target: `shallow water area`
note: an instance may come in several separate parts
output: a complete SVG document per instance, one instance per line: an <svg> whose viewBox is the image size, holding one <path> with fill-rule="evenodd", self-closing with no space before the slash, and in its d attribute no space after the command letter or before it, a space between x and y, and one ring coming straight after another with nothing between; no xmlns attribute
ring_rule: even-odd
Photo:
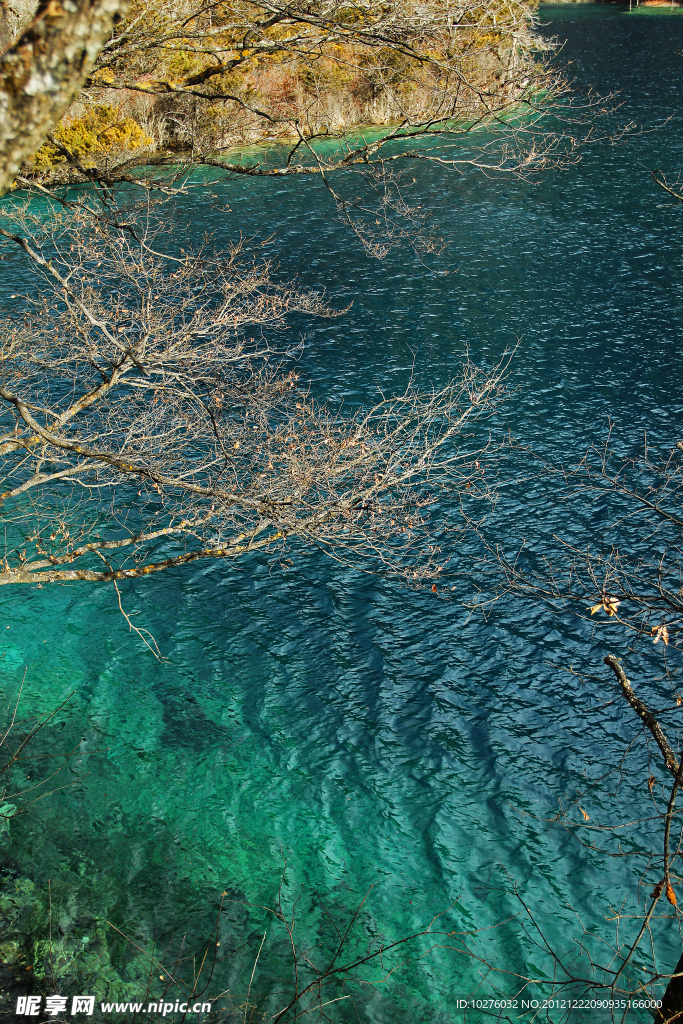
<svg viewBox="0 0 683 1024"><path fill-rule="evenodd" d="M316 553L296 552L289 567L259 556L236 564L183 569L120 585L125 611L152 633L164 657L158 662L129 630L112 589L84 584L1 591L2 704L15 699L26 669L21 706L25 715L51 710L73 692L69 705L45 728L45 750L80 750L68 781L77 781L13 820L4 852L4 893L25 885L17 920L38 962L45 951L48 880L63 989L132 998L149 984L144 968L110 923L146 950L204 949L223 899L211 999L228 989L242 1006L261 936L269 934L251 998L262 1000L289 968L288 951L269 914L287 860L283 897L289 907L300 893L300 930L310 944L329 941L330 918L343 921L374 884L360 918L362 943L400 938L444 911L444 930L490 929L470 942L499 966L543 974L551 969L515 923L514 881L557 947L572 941L578 913L593 935L612 935L611 909L632 891L621 861L607 862L546 820L584 784L584 770L612 763L631 734L627 709L611 707L599 732L587 717L594 694L567 682L566 667L598 669L603 649L585 624L509 601L486 619L468 616L456 591L448 602L344 569ZM489 366L514 345L513 393L494 424L563 462L577 456L613 422L626 451L638 447L646 428L655 441L674 442L682 423L680 323L683 306L681 211L653 186L648 168L676 169L683 160L680 86L683 22L662 17L633 18L621 7L567 4L541 8L545 31L563 40L579 85L622 94L619 120L667 127L587 150L579 164L534 183L449 173L421 162L409 198L429 205L448 248L428 269L407 251L394 251L381 263L368 258L337 219L323 184L309 180L219 180L219 173L201 172L202 185L178 202L178 223L190 222L197 245L208 231L219 246L240 233L258 238L281 279L325 290L333 304L353 306L337 320L296 324L307 340L298 366L317 396L350 408L405 385L412 373L422 384L441 384L457 373L466 353ZM455 1000L482 991L482 963L439 949L377 990L360 991L333 1009L338 1021L440 1024L463 1019ZM567 532L580 522L544 496L522 488L507 497L522 527ZM647 796L623 781L635 813ZM165 982L157 971L149 991L161 994ZM18 286L0 281L2 302Z"/></svg>

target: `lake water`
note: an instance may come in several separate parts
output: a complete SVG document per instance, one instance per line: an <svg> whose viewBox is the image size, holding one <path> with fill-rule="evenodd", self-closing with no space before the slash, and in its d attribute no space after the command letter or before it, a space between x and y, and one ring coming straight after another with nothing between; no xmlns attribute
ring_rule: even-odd
<svg viewBox="0 0 683 1024"><path fill-rule="evenodd" d="M619 758L633 730L629 709L616 704L597 716L599 684L578 685L561 668L600 669L602 648L584 624L508 600L487 620L468 616L461 606L344 570L318 554L296 553L288 570L260 558L165 573L121 587L125 608L154 635L166 659L159 664L129 631L108 586L2 590L2 696L9 704L27 668L22 703L24 714L49 710L73 692L71 703L44 732L44 750L106 751L74 763L72 775L90 774L13 821L4 859L5 892L19 888L11 915L38 974L45 968L49 879L58 990L133 999L146 988L144 968L107 920L145 950L199 953L211 937L221 893L228 893L208 1000L229 989L235 1005L244 1004L254 959L267 932L249 1003L263 1009L289 969L286 938L269 917L286 857L285 904L299 898L297 933L304 945L330 948L332 931L319 900L339 923L374 884L359 919L357 943L400 938L443 912L448 930L489 929L469 939L475 954L503 968L546 977L553 964L521 931L513 882L558 950L582 935L575 913L594 936L613 937L612 907L634 896L636 880L620 860L609 861L546 822L564 801ZM350 310L337 320L306 324L307 342L299 367L317 395L352 405L404 385L413 365L422 384L442 383L457 372L467 347L475 362L493 363L511 345L516 389L495 424L557 459L572 460L612 422L625 449L637 446L644 431L665 445L678 439L683 411L680 332L683 293L681 213L652 184L650 168L676 169L683 161L680 89L683 18L633 15L611 5L542 7L547 32L567 41L562 56L581 85L621 94L618 120L668 126L618 145L595 145L577 165L532 184L418 167L413 192L432 208L448 247L429 272L409 253L396 251L380 263L367 258L334 216L324 187L308 180L207 182L207 193L180 204L178 217L191 216L197 240L209 228L220 243L241 232L269 240L260 251L278 262L277 274L319 288ZM463 1018L454 1000L474 994L511 996L517 986L463 954L440 949L378 988L352 988L353 998L328 1008L334 1021L441 1024ZM494 530L572 531L571 513L545 495L519 488L511 500L517 517L495 521ZM622 784L621 799L634 817L647 799L642 773ZM607 789L589 785L591 814L610 813ZM169 979L155 967L150 992L161 996ZM674 939L660 947L672 967L679 955Z"/></svg>

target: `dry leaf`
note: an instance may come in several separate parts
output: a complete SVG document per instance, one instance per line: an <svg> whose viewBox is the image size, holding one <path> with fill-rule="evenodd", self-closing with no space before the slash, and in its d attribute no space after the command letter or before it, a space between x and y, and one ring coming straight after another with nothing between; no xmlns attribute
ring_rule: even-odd
<svg viewBox="0 0 683 1024"><path fill-rule="evenodd" d="M433 584L431 589L433 593L438 593L437 587L436 584Z"/></svg>
<svg viewBox="0 0 683 1024"><path fill-rule="evenodd" d="M586 822L590 820L589 815L583 809L579 807L584 819Z"/></svg>
<svg viewBox="0 0 683 1024"><path fill-rule="evenodd" d="M599 603L588 609L592 615L602 609L611 617L615 614L620 604L619 600L613 597L604 596Z"/></svg>
<svg viewBox="0 0 683 1024"><path fill-rule="evenodd" d="M660 639L663 640L664 644L668 645L669 638L667 626L665 624L657 627L652 627L652 634L654 634L653 642L656 644Z"/></svg>
<svg viewBox="0 0 683 1024"><path fill-rule="evenodd" d="M660 882L656 884L651 894L651 899L658 899L661 895L664 886L664 882L660 880Z"/></svg>
<svg viewBox="0 0 683 1024"><path fill-rule="evenodd" d="M650 775L648 779L648 787L651 793L653 790L653 788L656 780L655 779L654 775Z"/></svg>
<svg viewBox="0 0 683 1024"><path fill-rule="evenodd" d="M670 883L666 883L666 895L668 900L673 906L677 906L677 901L675 893Z"/></svg>

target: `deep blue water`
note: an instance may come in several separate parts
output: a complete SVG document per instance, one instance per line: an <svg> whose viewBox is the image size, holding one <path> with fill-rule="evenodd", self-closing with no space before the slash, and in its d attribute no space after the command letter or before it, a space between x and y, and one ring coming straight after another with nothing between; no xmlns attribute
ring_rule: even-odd
<svg viewBox="0 0 683 1024"><path fill-rule="evenodd" d="M142 983L128 954L102 923L108 920L139 942L201 947L221 892L257 904L272 903L286 856L288 900L303 886L300 928L310 943L328 938L316 894L340 917L376 882L361 921L362 935L397 938L445 910L450 929L494 928L470 940L479 955L508 968L548 974L551 965L508 918L520 909L510 892L513 879L554 944L565 949L580 933L574 911L596 935L612 936L611 907L635 895L635 882L621 860L609 861L546 822L564 801L619 758L633 730L629 711L616 704L596 715L600 683L581 685L561 669L600 670L602 648L585 624L508 599L487 620L464 611L457 591L450 603L350 572L316 554L297 552L288 571L261 558L171 572L122 586L125 605L153 633L166 659L160 665L129 632L113 592L84 585L2 592L3 694L10 700L28 666L22 707L45 711L74 690L71 706L48 731L50 745L85 739L81 749L109 748L87 762L89 776L15 821L6 862L44 896L49 878L68 985L80 992L69 956L108 979L131 999ZM627 15L621 7L568 5L542 8L547 33L568 40L562 54L580 86L621 94L614 121L666 127L588 149L578 164L533 182L450 174L425 164L418 168L411 198L429 205L448 246L427 268L406 250L373 262L337 221L323 186L310 180L208 182L177 208L199 241L207 228L221 244L240 232L267 241L258 251L276 262L278 276L320 289L348 312L336 320L295 325L308 336L299 367L316 395L351 406L405 385L412 370L423 385L443 383L457 372L467 349L474 362L492 363L514 345L513 393L494 424L560 461L572 461L612 423L625 450L637 447L646 428L651 442L674 443L681 428L681 214L652 183L650 168L673 170L683 161L680 79L683 18ZM361 991L334 1008L338 1020L432 1023L463 1019L454 999L475 992L485 970L466 956L440 950L378 992ZM220 955L208 997L244 992L268 916L241 906L222 918ZM518 487L491 528L507 543L535 530L538 540L582 526L545 491ZM257 1003L284 968L285 948L272 927L253 989ZM623 782L620 799L634 817L648 796L639 778ZM609 815L612 802L606 787L590 787L591 815ZM482 983L481 992L511 995L515 986L500 979ZM676 960L675 941L662 938L663 955Z"/></svg>

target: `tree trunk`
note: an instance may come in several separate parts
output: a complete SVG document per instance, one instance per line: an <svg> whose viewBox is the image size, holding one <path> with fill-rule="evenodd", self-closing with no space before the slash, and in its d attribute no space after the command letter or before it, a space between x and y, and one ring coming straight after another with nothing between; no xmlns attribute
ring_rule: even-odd
<svg viewBox="0 0 683 1024"><path fill-rule="evenodd" d="M669 982L662 1001L662 1006L657 1012L655 1019L655 1024L671 1024L675 1023L683 1024L683 955L682 955Z"/></svg>
<svg viewBox="0 0 683 1024"><path fill-rule="evenodd" d="M20 37L0 55L0 195L7 190L23 163L31 158L80 89L115 21L126 13L130 0L40 0L35 16Z"/></svg>

